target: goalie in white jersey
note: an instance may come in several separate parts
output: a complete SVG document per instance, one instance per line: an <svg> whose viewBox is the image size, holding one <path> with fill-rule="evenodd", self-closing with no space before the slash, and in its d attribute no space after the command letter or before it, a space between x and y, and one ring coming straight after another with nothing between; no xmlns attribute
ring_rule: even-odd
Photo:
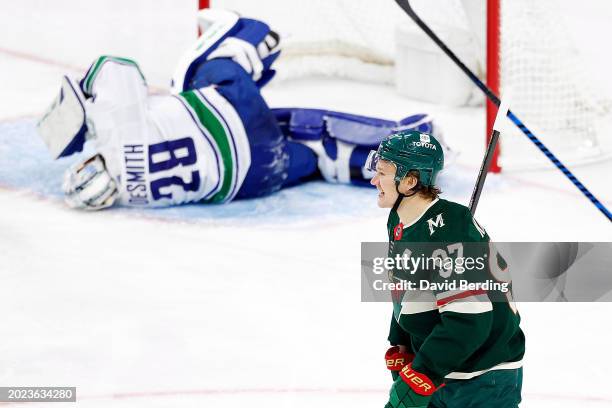
<svg viewBox="0 0 612 408"><path fill-rule="evenodd" d="M164 206L192 202L222 203L237 198L258 197L321 175L327 181L367 185L372 175L365 167L368 152L393 130L409 128L429 133L436 132L428 115L418 114L397 122L324 110L291 108L270 109L258 91L274 76L273 63L280 53L279 38L265 23L240 17L232 12L209 9L200 12L199 21L203 33L193 48L182 59L173 78L172 95L149 96L146 81L136 62L125 58L105 56L98 58L80 81L64 77L60 94L38 124L39 132L55 158L64 157L82 151L86 141L90 141L97 154L67 170L63 186L67 203L73 208L102 209L117 203L134 206Z"/></svg>

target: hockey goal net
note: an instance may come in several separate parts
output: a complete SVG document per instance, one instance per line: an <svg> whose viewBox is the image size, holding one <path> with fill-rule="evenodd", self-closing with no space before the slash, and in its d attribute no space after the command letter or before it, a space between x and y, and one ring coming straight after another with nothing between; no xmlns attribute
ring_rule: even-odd
<svg viewBox="0 0 612 408"><path fill-rule="evenodd" d="M610 121L610 98L596 95L593 86L579 61L580 55L567 34L565 20L571 17L561 15L554 0L515 0L507 1L497 0L500 8L499 32L501 36L498 68L500 75L500 92L503 99L505 89L512 89L511 109L561 159L571 164L587 162L608 157L610 139L605 137ZM265 20L284 37L284 53L279 61L278 76L280 80L305 75L327 75L390 84L395 81L396 46L397 30L401 27L417 27L393 1L333 0L256 0L213 0L200 2L202 7L221 7L235 10L246 16ZM474 68L484 81L486 68L487 21L485 0L412 0L411 4L421 18L444 38L446 33L456 33L459 29L471 37L471 55L459 52L459 57L478 61ZM547 167L547 161L518 130L508 126L503 138L500 165L507 169ZM480 92L474 87L475 101L485 101ZM452 133L448 140L452 146Z"/></svg>

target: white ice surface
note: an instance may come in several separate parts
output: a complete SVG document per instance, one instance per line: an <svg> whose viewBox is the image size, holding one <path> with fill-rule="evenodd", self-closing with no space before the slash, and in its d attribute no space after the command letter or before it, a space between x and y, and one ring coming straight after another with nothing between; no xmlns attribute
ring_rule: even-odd
<svg viewBox="0 0 612 408"><path fill-rule="evenodd" d="M34 133L34 119L52 99L66 67L85 68L100 50L85 49L81 41L106 40L77 24L78 31L58 13L36 18L37 25L26 24L28 13L44 12L48 2L22 1L0 12L0 199L0 310L4 310L0 334L0 385L77 385L81 407L312 407L360 407L383 406L390 378L382 364L390 305L360 303L359 256L360 241L385 241L386 211L376 208L373 190L317 183L293 188L264 199L236 202L226 206L191 206L151 211L116 209L93 214L67 210L59 197L59 178L68 161L53 163ZM571 304L520 304L527 341L523 407L612 407L610 304ZM556 169L548 171L505 174L489 178L478 209L478 218L495 240L556 241L611 241L611 226ZM264 94L272 106L302 106L323 107L395 119L417 112L433 113L446 131L447 142L462 154L441 180L447 198L467 203L482 153L483 115L481 108L452 109L408 100L395 95L391 88L334 80L310 79L268 88ZM581 180L610 207L612 198L609 180L612 162L573 169ZM172 68L166 59L157 67L144 55L143 69L155 87L163 88ZM112 20L100 2L92 3L92 24ZM165 38L139 26L124 33L143 33L158 42ZM61 53L51 41L62 37L67 47Z"/></svg>

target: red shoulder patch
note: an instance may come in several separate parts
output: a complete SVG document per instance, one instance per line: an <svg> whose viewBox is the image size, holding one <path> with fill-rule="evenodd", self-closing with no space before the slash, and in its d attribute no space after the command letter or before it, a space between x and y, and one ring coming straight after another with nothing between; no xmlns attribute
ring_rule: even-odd
<svg viewBox="0 0 612 408"><path fill-rule="evenodd" d="M395 226L394 229L394 241L400 241L403 235L403 223L400 222L400 223Z"/></svg>

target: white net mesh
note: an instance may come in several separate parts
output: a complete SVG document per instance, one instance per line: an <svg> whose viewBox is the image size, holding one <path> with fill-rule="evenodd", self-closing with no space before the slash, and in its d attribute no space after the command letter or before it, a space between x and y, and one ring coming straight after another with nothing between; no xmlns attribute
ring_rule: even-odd
<svg viewBox="0 0 612 408"><path fill-rule="evenodd" d="M374 14L370 3L363 1L337 0L328 1L322 0L298 1L259 0L255 1L239 0L214 0L210 6L236 10L245 16L262 19L282 35L283 41L283 52L277 67L277 81L308 75L331 76L385 83L393 83L394 40L392 27L399 22L409 20L392 2L381 1ZM376 27L388 25L389 29L380 30Z"/></svg>
<svg viewBox="0 0 612 408"><path fill-rule="evenodd" d="M572 163L607 157L609 138L604 138L610 118L610 96L596 97L580 62L580 56L566 34L564 20L554 0L502 0L501 20L502 46L501 69L502 97L505 89L512 89L511 109L560 159ZM278 76L280 80L307 75L328 75L391 84L394 78L395 30L398 25L415 25L392 0L255 0L214 0L211 6L234 9L244 15L265 20L284 37L284 54L279 61ZM484 0L412 0L411 4L421 18L444 38L445 28L452 27L470 32L474 37L474 54L479 62L477 70L481 77L484 70L486 22ZM514 127L508 126L508 132L502 136L502 165L508 168L526 168L547 165L546 158Z"/></svg>
<svg viewBox="0 0 612 408"><path fill-rule="evenodd" d="M541 0L537 2L529 2L528 7L516 7L516 3L525 3L524 1L502 2L502 54L501 59L502 97L507 89L511 91L510 107L518 117L543 141L546 146L563 160L575 163L605 157L607 141L604 137L606 124L609 120L609 114L602 99L595 97L595 92L582 66L580 55L567 33L566 17L557 11L553 0ZM536 167L546 162L543 155L532 152L534 148L515 127L510 127L504 138L503 153L500 164L507 167Z"/></svg>

